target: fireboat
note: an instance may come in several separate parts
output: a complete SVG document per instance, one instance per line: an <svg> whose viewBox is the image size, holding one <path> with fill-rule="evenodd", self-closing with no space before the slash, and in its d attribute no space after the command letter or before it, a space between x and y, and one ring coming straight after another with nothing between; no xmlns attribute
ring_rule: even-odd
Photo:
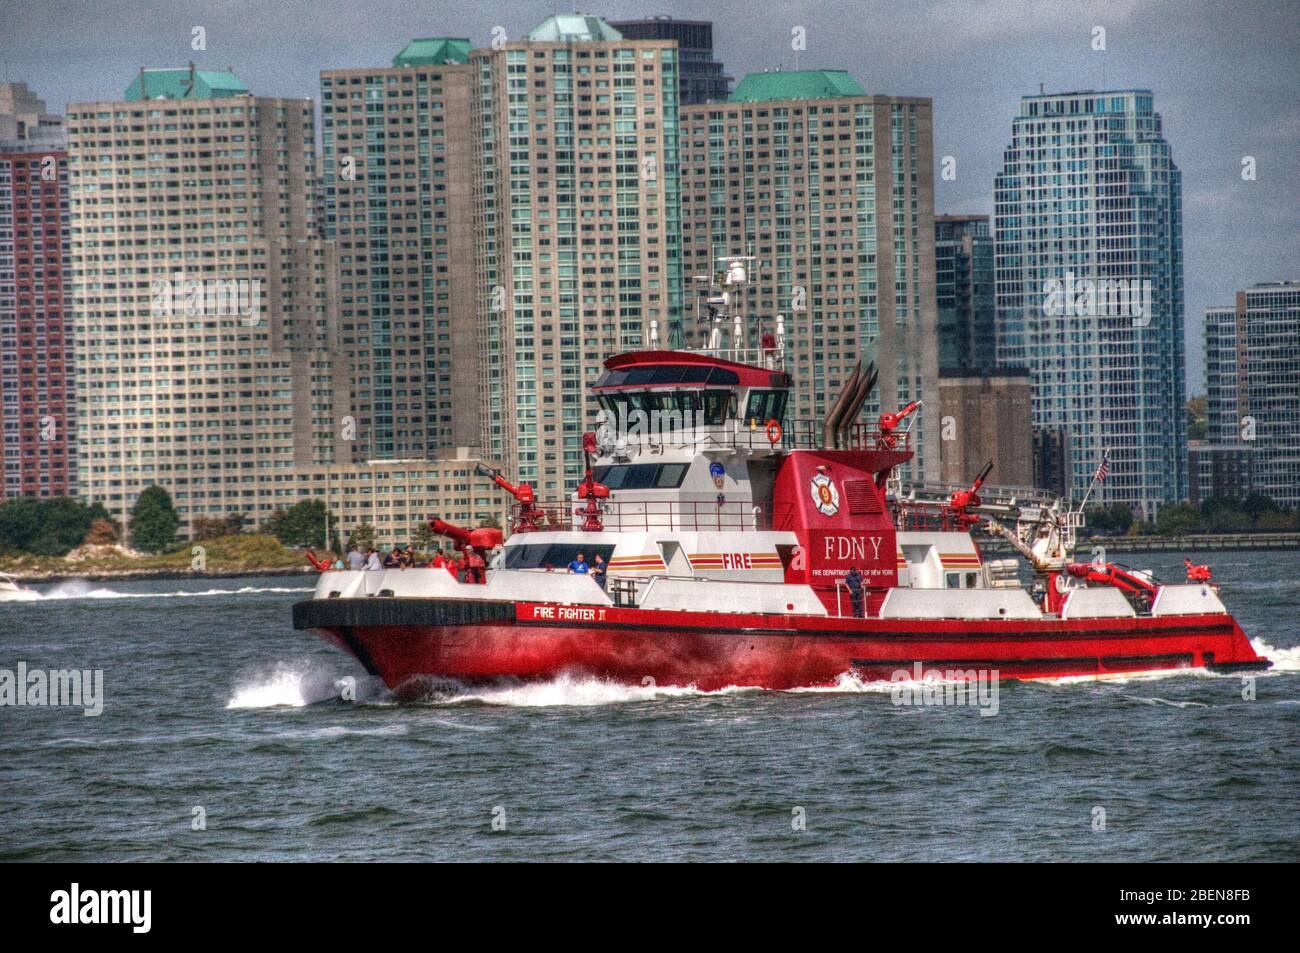
<svg viewBox="0 0 1300 953"><path fill-rule="evenodd" d="M738 319L730 348L717 330L702 350L661 349L652 325L649 349L610 356L593 388L605 423L583 436L587 473L568 499L546 501L482 464L478 472L513 497L507 535L495 528L463 529L432 518L432 530L454 540L471 568L463 581L441 567L321 572L312 598L294 605L292 622L348 652L392 689L417 692L431 681L543 680L574 672L636 685L786 689L837 685L846 675L865 681L890 680L918 670L940 670L946 677L1057 678L1192 669L1234 673L1268 668L1224 605L1208 567L1188 564L1186 581L1160 583L1150 572L1071 558L1083 508L1035 491L998 495L985 490L989 466L968 486L927 493L924 485L906 488L896 474L912 456L908 426L919 401L864 424L858 420L877 376L860 362L822 421L790 422L784 414L792 382L784 367L784 327L778 315L775 332L750 349ZM1013 558L987 558L978 539L1000 540ZM568 571L580 553L605 573Z"/></svg>

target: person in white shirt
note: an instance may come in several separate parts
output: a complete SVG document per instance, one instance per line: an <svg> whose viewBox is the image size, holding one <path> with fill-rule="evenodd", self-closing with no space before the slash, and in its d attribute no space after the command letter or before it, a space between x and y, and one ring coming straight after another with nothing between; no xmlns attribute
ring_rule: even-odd
<svg viewBox="0 0 1300 953"><path fill-rule="evenodd" d="M378 554L376 550L372 549L369 552L366 563L366 570L382 570L382 565Z"/></svg>

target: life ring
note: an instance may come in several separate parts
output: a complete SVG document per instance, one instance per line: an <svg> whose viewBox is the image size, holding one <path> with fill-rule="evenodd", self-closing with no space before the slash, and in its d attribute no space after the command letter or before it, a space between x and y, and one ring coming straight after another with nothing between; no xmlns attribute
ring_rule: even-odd
<svg viewBox="0 0 1300 953"><path fill-rule="evenodd" d="M781 442L783 435L783 430L779 421L774 418L768 421L766 425L766 435L772 445L775 445Z"/></svg>

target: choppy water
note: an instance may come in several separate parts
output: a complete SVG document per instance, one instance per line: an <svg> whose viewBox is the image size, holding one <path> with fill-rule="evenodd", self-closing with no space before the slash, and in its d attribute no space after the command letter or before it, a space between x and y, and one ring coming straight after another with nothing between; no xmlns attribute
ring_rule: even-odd
<svg viewBox="0 0 1300 953"><path fill-rule="evenodd" d="M397 704L348 657L290 626L290 608L306 581L278 579L61 584L42 602L0 604L0 669L103 668L106 701L99 718L66 708L0 708L0 860L544 859L979 860L1298 860L1300 854L1300 560L1296 552L1210 556L1230 607L1259 646L1281 662L1280 671L1257 677L1255 701L1242 700L1242 678L1199 674L1002 684L996 718L967 707L903 707L892 704L888 690L846 681L837 691L796 692L653 690L580 679L460 691L451 685L420 704ZM1170 579L1180 577L1182 559L1164 554L1134 558ZM358 677L358 702L340 701L338 687L346 676ZM206 830L192 830L196 807L206 814ZM1105 810L1105 831L1093 831L1097 807Z"/></svg>

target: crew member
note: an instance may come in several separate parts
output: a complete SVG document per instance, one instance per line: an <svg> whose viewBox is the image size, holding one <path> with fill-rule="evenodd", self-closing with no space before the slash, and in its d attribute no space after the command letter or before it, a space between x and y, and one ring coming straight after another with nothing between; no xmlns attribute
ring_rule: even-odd
<svg viewBox="0 0 1300 953"><path fill-rule="evenodd" d="M465 571L464 582L471 584L481 584L485 582L485 563L481 556L468 545L464 552Z"/></svg>
<svg viewBox="0 0 1300 953"><path fill-rule="evenodd" d="M863 617L863 577L857 566L853 565L846 577L845 582L850 594L853 616L857 618Z"/></svg>
<svg viewBox="0 0 1300 953"><path fill-rule="evenodd" d="M594 580L604 590L607 582L607 566L601 555L597 554L594 558L594 562L590 570L590 574Z"/></svg>
<svg viewBox="0 0 1300 953"><path fill-rule="evenodd" d="M568 572L576 574L587 574L589 571L589 567L585 560L583 553L579 552L574 559L568 566Z"/></svg>

